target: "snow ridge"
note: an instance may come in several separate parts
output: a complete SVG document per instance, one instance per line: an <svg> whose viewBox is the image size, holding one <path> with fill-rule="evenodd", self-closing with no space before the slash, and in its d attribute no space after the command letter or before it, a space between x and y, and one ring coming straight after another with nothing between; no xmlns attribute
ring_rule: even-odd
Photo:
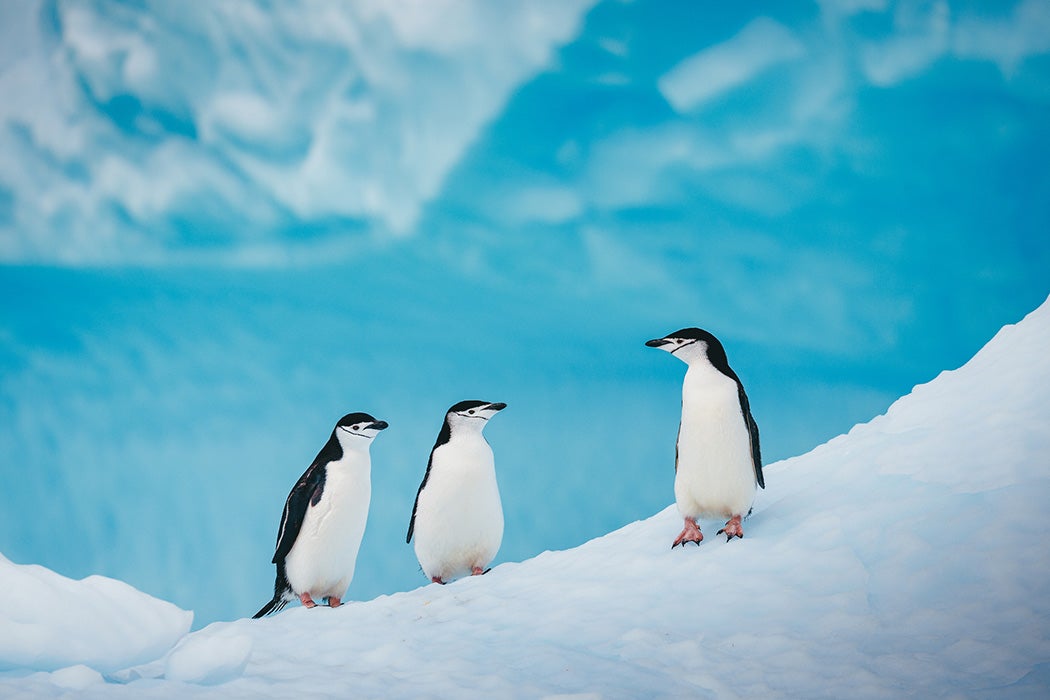
<svg viewBox="0 0 1050 700"><path fill-rule="evenodd" d="M887 413L808 453L767 467L767 489L761 493L744 539L728 543L710 535L700 548L669 549L679 521L673 507L574 549L498 566L487 575L347 605L335 610L294 608L267 620L216 623L182 638L174 653L103 678L77 666L46 674L47 667L13 658L10 645L0 655L4 668L19 667L0 676L0 695L58 696L74 681L83 697L284 697L296 695L375 697L542 697L556 695L614 698L653 697L906 697L910 696L1045 697L1050 685L1050 562L1044 550L1050 515L1045 503L1050 483L1050 359L1050 300L1018 324L1004 328L965 366L940 376L897 401ZM69 638L80 629L75 621L46 620ZM5 588L12 569L2 568Z"/></svg>

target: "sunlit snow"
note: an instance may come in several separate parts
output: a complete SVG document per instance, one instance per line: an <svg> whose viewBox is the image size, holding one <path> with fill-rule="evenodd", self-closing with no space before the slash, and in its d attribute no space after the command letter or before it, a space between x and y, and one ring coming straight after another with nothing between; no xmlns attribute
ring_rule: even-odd
<svg viewBox="0 0 1050 700"><path fill-rule="evenodd" d="M1050 300L1018 324L1004 328L966 365L934 379L893 404L887 413L804 455L771 465L744 539L727 543L710 535L699 548L668 548L681 523L673 507L576 548L498 566L486 575L327 609L295 607L269 619L216 623L182 638L171 652L170 614L151 623L142 616L165 605L126 588L119 598L128 605L99 617L93 596L98 583L61 581L37 568L4 565L0 583L7 591L33 571L40 580L41 605L6 611L2 623L9 628L15 616L50 638L35 660L22 655L6 633L0 664L0 694L13 697L57 697L72 687L83 697L269 697L349 695L356 697L693 697L1045 697L1050 687L1050 561L1046 556L1050 390ZM153 640L155 661L113 671L130 660L119 626L132 617ZM94 653L75 646L74 639L96 639ZM56 616L44 602L68 612ZM717 523L702 523L711 535Z"/></svg>

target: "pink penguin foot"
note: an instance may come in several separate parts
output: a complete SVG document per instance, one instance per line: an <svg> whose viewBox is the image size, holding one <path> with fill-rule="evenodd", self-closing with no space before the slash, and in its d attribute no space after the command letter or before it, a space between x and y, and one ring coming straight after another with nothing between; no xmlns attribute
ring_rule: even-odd
<svg viewBox="0 0 1050 700"><path fill-rule="evenodd" d="M311 608L315 607L316 605L311 596L308 592L301 593L299 596L300 601L304 607Z"/></svg>
<svg viewBox="0 0 1050 700"><path fill-rule="evenodd" d="M330 596L328 598L328 603L329 607L334 608L338 607L342 604L340 597Z"/></svg>
<svg viewBox="0 0 1050 700"><path fill-rule="evenodd" d="M431 576L431 582L439 584L444 585L445 583L441 578L437 576L433 576L432 578Z"/></svg>
<svg viewBox="0 0 1050 700"><path fill-rule="evenodd" d="M703 536L695 520L691 518L684 518L684 528L672 544L672 549L679 545L684 545L688 542L693 542L699 546L703 538Z"/></svg>
<svg viewBox="0 0 1050 700"><path fill-rule="evenodd" d="M743 532L740 515L734 515L717 534L726 534L727 542L734 538L734 537L743 538Z"/></svg>
<svg viewBox="0 0 1050 700"><path fill-rule="evenodd" d="M488 572L491 569L484 569L478 566L472 567L472 571L471 575L474 576L482 575Z"/></svg>

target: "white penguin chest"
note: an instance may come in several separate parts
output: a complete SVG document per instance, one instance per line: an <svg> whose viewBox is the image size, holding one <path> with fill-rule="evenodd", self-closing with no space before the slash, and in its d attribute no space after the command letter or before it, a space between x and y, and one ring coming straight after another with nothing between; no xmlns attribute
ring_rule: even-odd
<svg viewBox="0 0 1050 700"><path fill-rule="evenodd" d="M332 595L342 597L353 576L358 552L365 528L370 502L370 462L369 457L355 454L327 465L325 483L321 497L317 504L308 506L296 541L286 559L286 574L295 592L309 591L316 596Z"/></svg>
<svg viewBox="0 0 1050 700"><path fill-rule="evenodd" d="M745 515L753 501L756 488L749 435L740 404L737 383L709 365L696 365L687 371L683 389L682 419L678 441L678 459L675 486L676 500L683 515L691 517Z"/></svg>
<svg viewBox="0 0 1050 700"><path fill-rule="evenodd" d="M417 504L415 528L415 551L427 576L437 576L443 579L466 574L475 566L485 567L495 556L501 544L504 522L492 450L481 435L466 435L436 448L432 457L431 470Z"/></svg>

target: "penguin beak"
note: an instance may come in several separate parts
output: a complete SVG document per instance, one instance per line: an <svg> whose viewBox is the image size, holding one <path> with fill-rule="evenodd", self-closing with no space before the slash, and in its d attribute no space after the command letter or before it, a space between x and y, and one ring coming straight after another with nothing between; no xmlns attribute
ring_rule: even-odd
<svg viewBox="0 0 1050 700"><path fill-rule="evenodd" d="M656 339L653 339L646 342L645 345L649 347L657 348L661 347L670 343L671 341L664 338L660 338Z"/></svg>
<svg viewBox="0 0 1050 700"><path fill-rule="evenodd" d="M486 408L487 410L500 411L506 408L507 404L500 402L496 403L489 404Z"/></svg>
<svg viewBox="0 0 1050 700"><path fill-rule="evenodd" d="M386 421L379 420L372 423L367 428L378 430L383 430L389 427Z"/></svg>

